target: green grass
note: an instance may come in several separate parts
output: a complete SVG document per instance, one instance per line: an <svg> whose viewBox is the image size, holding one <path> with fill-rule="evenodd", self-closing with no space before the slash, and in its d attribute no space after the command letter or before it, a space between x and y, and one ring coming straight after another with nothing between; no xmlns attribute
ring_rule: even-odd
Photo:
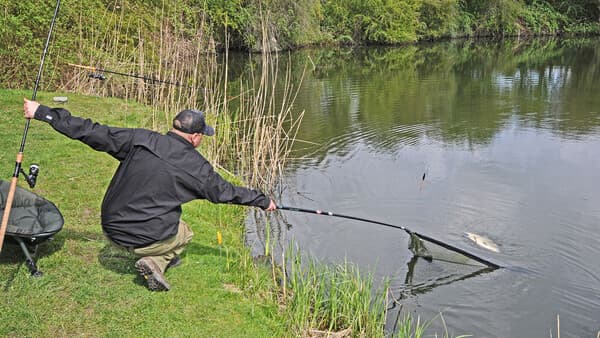
<svg viewBox="0 0 600 338"><path fill-rule="evenodd" d="M361 276L358 269L348 264L332 267L319 265L313 261L301 268L299 257L294 257L287 290L283 292L275 285L279 272L264 265L255 264L243 241L244 207L229 205L216 205L199 200L184 205L183 219L191 226L196 236L183 254L184 264L165 273L173 289L169 292L155 293L148 291L133 267L136 258L110 245L103 236L100 225L100 206L104 192L118 164L112 157L92 150L83 144L60 135L43 122L32 121L24 154L23 168L27 169L30 163L38 163L42 169L34 192L57 204L65 219L64 228L50 241L41 244L37 257L38 266L45 274L40 278L31 278L19 248L6 243L0 256L0 337L57 336L100 336L129 337L136 336L245 337L293 337L330 332L350 332L352 337L384 337L386 292L372 293L373 278ZM151 126L153 122L151 108L117 99L92 97L61 93L39 93L38 101L53 106L52 96L69 96L69 102L64 106L75 114L106 124L125 127ZM0 90L0 169L4 174L0 179L10 180L25 124L22 114L22 97L30 97L26 91ZM406 317L399 332L399 337L420 337L426 327ZM217 232L222 233L223 243L217 244ZM19 186L25 187L24 179L20 179ZM211 147L208 141L203 147Z"/></svg>
<svg viewBox="0 0 600 338"><path fill-rule="evenodd" d="M373 276L363 276L357 267L349 263L331 266L321 264L310 258L307 263L303 263L300 254L291 252L289 256L293 258L289 273L289 285L293 295L287 304L286 311L297 332L333 332L350 331L352 336L365 337L385 337L383 330L385 323L387 299L387 282L381 290L373 293Z"/></svg>
<svg viewBox="0 0 600 338"><path fill-rule="evenodd" d="M100 224L100 206L104 192L118 163L108 155L94 151L79 142L71 140L54 131L45 123L32 120L23 165L26 171L30 163L39 163L41 168L38 184L33 191L55 203L64 215L65 225L53 240L40 245L37 263L45 276L33 279L24 265L20 249L6 244L0 256L0 337L46 336L183 336L206 337L268 337L285 335L285 325L271 291L273 287L269 271L254 266L242 240L244 208L198 201L184 205L183 219L194 229L195 237L183 255L184 264L165 273L173 288L170 292L154 293L147 290L133 268L135 258L109 245L102 235ZM38 93L38 101L53 106L52 96L69 96L69 102L64 106L76 115L87 117L99 122L124 127L149 126L151 113L148 108L124 100L90 97L60 93ZM30 92L0 90L0 179L10 180L25 124L22 114L22 98L31 96ZM224 234L222 247L216 243L217 230ZM24 179L19 179L19 186L25 187Z"/></svg>

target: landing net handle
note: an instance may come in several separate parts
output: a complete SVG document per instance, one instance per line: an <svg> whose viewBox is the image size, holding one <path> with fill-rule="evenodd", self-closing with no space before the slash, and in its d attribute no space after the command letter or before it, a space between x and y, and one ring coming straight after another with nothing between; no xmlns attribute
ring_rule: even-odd
<svg viewBox="0 0 600 338"><path fill-rule="evenodd" d="M406 231L409 235L413 234L425 241L431 242L444 248L458 253L490 267L490 268L497 269L501 267L501 266L490 261L477 256L464 250L443 242L434 238L415 232L403 226L395 225L377 221L353 216L338 214L329 211L315 210L286 206L277 206L277 209L314 214L328 216L350 219L370 223L377 224Z"/></svg>

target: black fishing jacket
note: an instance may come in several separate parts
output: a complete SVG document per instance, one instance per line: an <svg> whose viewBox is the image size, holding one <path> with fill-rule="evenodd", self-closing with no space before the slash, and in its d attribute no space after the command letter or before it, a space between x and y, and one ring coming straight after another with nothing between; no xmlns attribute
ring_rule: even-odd
<svg viewBox="0 0 600 338"><path fill-rule="evenodd" d="M112 179L102 202L101 221L104 233L114 242L125 247L143 247L168 238L177 233L182 204L195 199L206 199L215 203L229 203L268 208L270 201L262 192L232 185L215 172L211 164L186 140L177 134L170 132L164 135L149 130L111 127L95 123L91 120L72 116L67 110L59 108L51 108L41 105L35 113L35 119L49 123L54 129L70 138L78 140L96 150L106 152L121 162Z"/></svg>

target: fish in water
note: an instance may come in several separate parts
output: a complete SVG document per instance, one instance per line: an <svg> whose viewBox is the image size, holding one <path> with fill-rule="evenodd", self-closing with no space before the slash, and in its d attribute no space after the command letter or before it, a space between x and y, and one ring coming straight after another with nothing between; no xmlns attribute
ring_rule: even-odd
<svg viewBox="0 0 600 338"><path fill-rule="evenodd" d="M483 248L497 253L500 251L498 245L492 241L492 240L485 236L476 234L469 232L465 232L465 236L479 246Z"/></svg>

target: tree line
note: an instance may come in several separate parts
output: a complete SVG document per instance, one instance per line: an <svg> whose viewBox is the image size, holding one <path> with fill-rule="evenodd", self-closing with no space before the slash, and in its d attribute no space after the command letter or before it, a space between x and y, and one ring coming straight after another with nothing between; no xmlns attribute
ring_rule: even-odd
<svg viewBox="0 0 600 338"><path fill-rule="evenodd" d="M116 64L125 62L153 64L160 59L163 46L171 43L184 53L193 50L210 53L231 49L259 52L294 49L312 45L393 45L460 37L493 37L577 34L600 34L600 7L597 0L320 0L90 0L63 0L51 52L56 56L48 66L50 84L60 84L65 69L56 70L69 62L87 62ZM18 1L0 0L0 65L4 71L0 75L0 86L12 88L25 87L35 71L47 32L55 1L24 0Z"/></svg>

